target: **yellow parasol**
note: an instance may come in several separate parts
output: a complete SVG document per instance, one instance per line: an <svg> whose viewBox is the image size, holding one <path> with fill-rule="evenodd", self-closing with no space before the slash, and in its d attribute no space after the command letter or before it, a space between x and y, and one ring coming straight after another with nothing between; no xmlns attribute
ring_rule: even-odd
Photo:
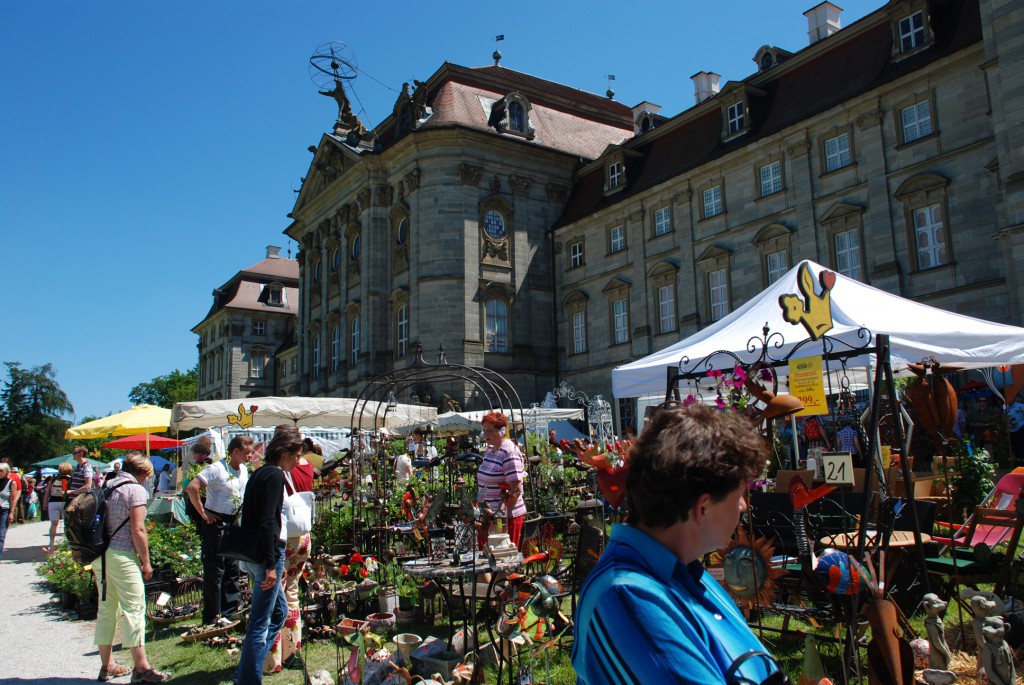
<svg viewBox="0 0 1024 685"><path fill-rule="evenodd" d="M172 410L150 405L137 405L128 410L102 418L87 422L68 429L65 434L65 439L86 439L105 438L109 436L124 436L145 433L148 453L149 433L166 431L170 424Z"/></svg>

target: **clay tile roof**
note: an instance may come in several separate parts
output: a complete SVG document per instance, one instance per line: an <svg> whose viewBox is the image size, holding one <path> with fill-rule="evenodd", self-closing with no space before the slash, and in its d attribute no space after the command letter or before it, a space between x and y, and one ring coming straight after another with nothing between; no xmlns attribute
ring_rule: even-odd
<svg viewBox="0 0 1024 685"><path fill-rule="evenodd" d="M611 99L602 96L499 66L493 65L473 68L474 71L496 76L513 84L526 91L541 94L545 93L558 97L576 101L596 108L605 110L615 116L625 117L628 124L632 129L632 111L630 107Z"/></svg>
<svg viewBox="0 0 1024 685"><path fill-rule="evenodd" d="M267 258L247 268L243 269L240 273L249 274L287 280L292 279L297 280L299 276L299 269L297 260L282 258Z"/></svg>

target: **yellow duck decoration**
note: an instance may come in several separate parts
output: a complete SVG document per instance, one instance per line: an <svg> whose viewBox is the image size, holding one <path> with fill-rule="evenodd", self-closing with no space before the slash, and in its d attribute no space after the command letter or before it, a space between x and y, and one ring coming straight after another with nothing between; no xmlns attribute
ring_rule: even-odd
<svg viewBox="0 0 1024 685"><path fill-rule="evenodd" d="M258 405L250 405L248 413L243 403L240 403L238 407L238 414L227 414L227 420L229 424L236 425L240 428L251 428L254 424L254 415L258 409Z"/></svg>
<svg viewBox="0 0 1024 685"><path fill-rule="evenodd" d="M794 325L802 324L812 340L817 340L834 327L831 311L830 293L836 282L836 273L824 270L818 275L822 291L819 296L815 291L814 279L808 266L805 262L800 268L798 274L798 286L803 298L796 294L784 294L779 297L779 304L783 311L784 320Z"/></svg>

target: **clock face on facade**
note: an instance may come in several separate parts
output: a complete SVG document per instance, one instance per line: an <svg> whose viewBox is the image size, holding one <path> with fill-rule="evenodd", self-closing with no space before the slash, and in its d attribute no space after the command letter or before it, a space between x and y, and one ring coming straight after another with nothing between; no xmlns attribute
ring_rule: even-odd
<svg viewBox="0 0 1024 685"><path fill-rule="evenodd" d="M494 210L488 210L484 217L484 227L488 236L494 239L500 239L504 237L506 233L505 223L501 214Z"/></svg>

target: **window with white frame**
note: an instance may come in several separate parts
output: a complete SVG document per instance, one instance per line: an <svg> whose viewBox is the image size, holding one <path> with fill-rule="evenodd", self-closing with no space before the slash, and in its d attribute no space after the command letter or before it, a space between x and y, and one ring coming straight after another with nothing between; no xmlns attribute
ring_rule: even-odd
<svg viewBox="0 0 1024 685"><path fill-rule="evenodd" d="M760 180L761 196L768 196L780 192L782 188L781 162L776 161L769 164L762 166L759 171Z"/></svg>
<svg viewBox="0 0 1024 685"><path fill-rule="evenodd" d="M609 234L609 252L614 253L619 252L625 249L625 232L623 226L619 225L610 229Z"/></svg>
<svg viewBox="0 0 1024 685"><path fill-rule="evenodd" d="M261 379L264 377L265 363L265 355L263 351L254 350L250 352L250 377L256 379Z"/></svg>
<svg viewBox="0 0 1024 685"><path fill-rule="evenodd" d="M914 210L913 216L919 269L925 269L940 266L948 262L945 228L943 217L942 205L937 203L932 205Z"/></svg>
<svg viewBox="0 0 1024 685"><path fill-rule="evenodd" d="M628 329L629 325L628 318L628 308L626 299L618 299L613 301L612 305L613 309L613 321L614 343L619 344L628 342L629 336Z"/></svg>
<svg viewBox="0 0 1024 685"><path fill-rule="evenodd" d="M924 15L922 11L917 11L911 15L900 19L898 23L899 41L901 52L908 52L924 44L925 42L925 36Z"/></svg>
<svg viewBox="0 0 1024 685"><path fill-rule="evenodd" d="M252 334L255 336L264 336L266 332L266 325L264 321L260 320L254 320L252 323Z"/></svg>
<svg viewBox="0 0 1024 685"><path fill-rule="evenodd" d="M582 241L570 244L570 268L575 268L583 265L584 251L584 245Z"/></svg>
<svg viewBox="0 0 1024 685"><path fill-rule="evenodd" d="M671 218L670 209L666 206L655 211L655 235L658 236L668 234L671 230Z"/></svg>
<svg viewBox="0 0 1024 685"><path fill-rule="evenodd" d="M492 299L487 301L485 305L486 325L486 352L504 353L508 352L508 337L507 332L508 314L507 303L497 299Z"/></svg>
<svg viewBox="0 0 1024 685"><path fill-rule="evenodd" d="M586 316L584 311L577 311L572 313L573 341L573 348L574 354L580 354L586 352Z"/></svg>
<svg viewBox="0 0 1024 685"><path fill-rule="evenodd" d="M357 314L351 321L351 342L350 355L352 368L358 364L361 342L361 325L360 318Z"/></svg>
<svg viewBox="0 0 1024 685"><path fill-rule="evenodd" d="M908 143L932 135L933 129L930 107L930 101L924 100L901 110L901 115L903 142Z"/></svg>
<svg viewBox="0 0 1024 685"><path fill-rule="evenodd" d="M397 343L396 348L398 357L404 357L408 351L409 335L409 312L408 305L402 304L398 309L396 319L396 325Z"/></svg>
<svg viewBox="0 0 1024 685"><path fill-rule="evenodd" d="M836 268L841 274L862 281L861 256L859 231L855 229L837 232L834 237L835 259Z"/></svg>
<svg viewBox="0 0 1024 685"><path fill-rule="evenodd" d="M319 333L317 333L312 342L312 377L315 379L319 378L320 368L321 350Z"/></svg>
<svg viewBox="0 0 1024 685"><path fill-rule="evenodd" d="M717 321L729 313L727 273L725 268L708 272L709 305L710 311L710 317L712 321Z"/></svg>
<svg viewBox="0 0 1024 685"><path fill-rule="evenodd" d="M334 326L331 331L330 356L330 370L333 372L337 370L340 364L341 345L340 336L340 326Z"/></svg>
<svg viewBox="0 0 1024 685"><path fill-rule="evenodd" d="M673 285L665 285L658 288L657 294L658 300L659 324L659 333L667 333L676 330L676 316L675 289Z"/></svg>
<svg viewBox="0 0 1024 685"><path fill-rule="evenodd" d="M768 284L773 283L783 276L788 270L788 263L787 254L784 250L765 254L765 265Z"/></svg>
<svg viewBox="0 0 1024 685"><path fill-rule="evenodd" d="M831 172L850 165L851 159L849 140L849 135L845 133L839 135L825 140L824 146L826 171Z"/></svg>
<svg viewBox="0 0 1024 685"><path fill-rule="evenodd" d="M522 133L526 133L527 128L526 123L526 112L524 106L516 100L513 100L508 103L507 117L508 115L508 128L510 130Z"/></svg>
<svg viewBox="0 0 1024 685"><path fill-rule="evenodd" d="M730 105L727 109L727 117L728 131L730 134L740 131L745 128L745 110L744 103L741 101Z"/></svg>
<svg viewBox="0 0 1024 685"><path fill-rule="evenodd" d="M721 185L716 185L703 191L703 217L706 219L721 214L723 209Z"/></svg>
<svg viewBox="0 0 1024 685"><path fill-rule="evenodd" d="M618 187L624 182L624 166L622 162L614 162L608 166L608 188L611 189Z"/></svg>

